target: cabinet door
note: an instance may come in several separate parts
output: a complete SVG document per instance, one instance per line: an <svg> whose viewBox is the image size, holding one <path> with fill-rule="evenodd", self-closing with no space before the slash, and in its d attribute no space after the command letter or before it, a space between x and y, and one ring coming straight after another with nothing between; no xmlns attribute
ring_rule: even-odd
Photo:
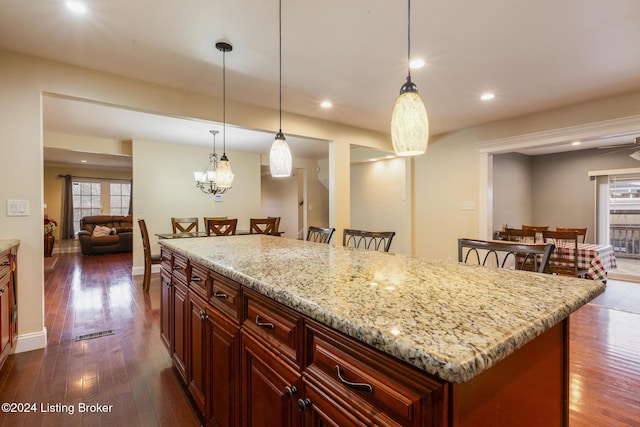
<svg viewBox="0 0 640 427"><path fill-rule="evenodd" d="M5 274L0 281L0 362L3 362L7 355L10 349L10 329L11 307L11 302L10 300L11 296L9 290L9 276Z"/></svg>
<svg viewBox="0 0 640 427"><path fill-rule="evenodd" d="M160 323L161 333L161 340L172 354L173 350L173 335L172 326L174 322L173 319L173 310L171 305L172 301L172 283L169 274L162 270L161 271L161 292L160 309L161 319Z"/></svg>
<svg viewBox="0 0 640 427"><path fill-rule="evenodd" d="M243 331L241 335L242 349L242 426L267 427L279 426L284 427L301 425L301 414L297 407L298 392L301 386L301 376L285 362L271 352L259 342Z"/></svg>
<svg viewBox="0 0 640 427"><path fill-rule="evenodd" d="M187 307L187 287L178 280L173 280L172 293L172 304L174 313L173 320L173 332L174 334L172 359L174 364L185 383L187 383L186 367L188 338L187 323L188 308Z"/></svg>
<svg viewBox="0 0 640 427"><path fill-rule="evenodd" d="M208 315L205 308L205 302L193 292L190 291L188 298L188 309L189 317L187 323L187 337L189 345L187 354L188 360L187 368L188 388L201 414L204 416L205 412L205 396L206 368L205 363L208 359L205 353L206 345L206 336Z"/></svg>
<svg viewBox="0 0 640 427"><path fill-rule="evenodd" d="M240 397L239 393L240 339L239 326L211 308L207 308L208 326L207 360L210 364L209 370L210 390L207 397L208 421L209 426L233 427L239 425L239 405Z"/></svg>

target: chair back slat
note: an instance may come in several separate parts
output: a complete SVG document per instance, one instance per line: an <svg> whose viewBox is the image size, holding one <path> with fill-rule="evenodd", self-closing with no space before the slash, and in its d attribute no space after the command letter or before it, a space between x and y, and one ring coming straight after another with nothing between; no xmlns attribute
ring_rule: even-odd
<svg viewBox="0 0 640 427"><path fill-rule="evenodd" d="M389 252L390 247L392 240L396 233L392 231L390 232L375 232L362 230L348 229L343 229L343 246L378 251Z"/></svg>
<svg viewBox="0 0 640 427"><path fill-rule="evenodd" d="M511 265L506 261L513 259L514 269L534 271L541 273L548 272L548 266L551 254L555 247L553 244L541 244L499 241L488 241L482 240L462 238L458 240L458 261L464 263L468 263L471 254L475 255L475 259L478 265L500 268L507 268ZM483 252L484 256L481 262L481 252ZM492 260L490 265L487 263Z"/></svg>
<svg viewBox="0 0 640 427"><path fill-rule="evenodd" d="M585 243L586 241L586 237L588 229L588 227L586 228L580 228L560 227L556 227L556 231L560 232L575 231L578 235L579 244L580 243Z"/></svg>
<svg viewBox="0 0 640 427"><path fill-rule="evenodd" d="M275 216L270 218L250 218L250 234L274 234L277 219Z"/></svg>
<svg viewBox="0 0 640 427"><path fill-rule="evenodd" d="M578 233L575 231L546 231L542 233L545 243L552 243L557 247L550 258L549 267L549 271L554 274L576 277L580 277L579 271L578 252Z"/></svg>

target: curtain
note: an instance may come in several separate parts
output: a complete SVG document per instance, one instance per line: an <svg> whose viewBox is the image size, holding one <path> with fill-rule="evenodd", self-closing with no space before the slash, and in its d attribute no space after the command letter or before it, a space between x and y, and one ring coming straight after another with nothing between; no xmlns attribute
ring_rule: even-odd
<svg viewBox="0 0 640 427"><path fill-rule="evenodd" d="M132 215L133 213L132 203L133 199L133 189L132 180L130 180L130 198L128 211L128 215Z"/></svg>
<svg viewBox="0 0 640 427"><path fill-rule="evenodd" d="M60 226L61 228L61 239L71 239L75 238L73 216L73 200L72 179L72 175L64 175L63 199L62 204L62 217Z"/></svg>

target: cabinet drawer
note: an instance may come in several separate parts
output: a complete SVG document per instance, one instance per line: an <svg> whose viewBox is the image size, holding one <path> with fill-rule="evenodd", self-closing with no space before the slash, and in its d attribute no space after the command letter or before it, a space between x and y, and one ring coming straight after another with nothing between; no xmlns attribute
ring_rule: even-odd
<svg viewBox="0 0 640 427"><path fill-rule="evenodd" d="M208 280L209 276L208 269L198 264L192 263L190 261L190 270L189 275L190 279L189 284L189 288L194 291L201 296L206 300L208 297Z"/></svg>
<svg viewBox="0 0 640 427"><path fill-rule="evenodd" d="M188 266L188 259L185 257L174 253L173 258L172 273L174 278L181 280L184 284L188 284L187 270Z"/></svg>
<svg viewBox="0 0 640 427"><path fill-rule="evenodd" d="M300 343L301 323L301 316L297 313L280 304L265 297L255 292L245 288L243 294L245 304L243 328L251 332L261 339L275 352L280 354L286 358L298 368L301 364L298 359Z"/></svg>
<svg viewBox="0 0 640 427"><path fill-rule="evenodd" d="M240 318L241 299L240 284L224 277L216 272L210 271L211 287L211 293L209 301L214 307L224 314L238 323Z"/></svg>
<svg viewBox="0 0 640 427"><path fill-rule="evenodd" d="M434 414L434 402L442 402L444 390L443 384L395 359L357 341L312 322L305 322L305 336L307 340L307 367L303 373L345 399L353 399L355 405L365 412L378 413L382 417L388 418L404 426L416 426L421 418L430 419ZM356 403L354 398L360 398L360 402ZM374 407L368 411L367 404Z"/></svg>
<svg viewBox="0 0 640 427"><path fill-rule="evenodd" d="M173 266L173 257L172 253L168 250L162 246L161 251L161 269L171 273Z"/></svg>

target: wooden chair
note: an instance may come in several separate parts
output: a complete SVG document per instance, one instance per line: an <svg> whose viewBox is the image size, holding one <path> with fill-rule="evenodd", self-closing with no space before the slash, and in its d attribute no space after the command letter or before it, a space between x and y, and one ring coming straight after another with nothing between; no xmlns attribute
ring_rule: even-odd
<svg viewBox="0 0 640 427"><path fill-rule="evenodd" d="M543 236L544 242L554 244L556 248L550 258L548 269L550 273L560 275L575 277L584 277L587 271L586 269L580 269L578 259L578 234L574 231L544 231Z"/></svg>
<svg viewBox="0 0 640 427"><path fill-rule="evenodd" d="M143 291L149 293L150 283L151 269L153 264L161 264L161 256L158 254L151 254L149 236L144 218L137 221L139 226L142 236L144 259Z"/></svg>
<svg viewBox="0 0 640 427"><path fill-rule="evenodd" d="M580 243L585 243L586 241L586 237L588 229L589 228L574 228L560 227L556 227L556 231L560 232L575 231L578 235L579 244Z"/></svg>
<svg viewBox="0 0 640 427"><path fill-rule="evenodd" d="M199 222L198 217L192 217L184 218L172 217L171 219L172 225L172 229L174 234L179 233L198 232L199 228L198 226Z"/></svg>
<svg viewBox="0 0 640 427"><path fill-rule="evenodd" d="M236 235L237 218L234 219L207 219L205 224L208 237L212 235L221 236Z"/></svg>
<svg viewBox="0 0 640 427"><path fill-rule="evenodd" d="M277 219L274 217L269 218L250 218L250 234L268 234L270 235L274 233L275 228Z"/></svg>
<svg viewBox="0 0 640 427"><path fill-rule="evenodd" d="M551 255L555 247L553 244L540 244L498 241L488 241L462 238L458 240L458 261L462 263L468 263L470 257L476 261L478 265L487 266L493 266L497 268L505 268L511 265L507 262L512 258L514 269L522 270L535 271L541 273L547 272L548 267Z"/></svg>
<svg viewBox="0 0 640 427"><path fill-rule="evenodd" d="M549 228L549 226L541 226L525 225L523 224L521 228L523 230L534 230L536 233L536 242L543 242L542 237L543 239L542 233L543 231L547 231Z"/></svg>
<svg viewBox="0 0 640 427"><path fill-rule="evenodd" d="M266 218L275 218L276 221L275 222L274 229L271 234L273 235L280 236L281 233L279 231L279 226L281 218L282 217L273 217L269 216Z"/></svg>
<svg viewBox="0 0 640 427"><path fill-rule="evenodd" d="M395 232L375 232L360 230L348 229L344 229L343 234L343 246L371 250L388 252L393 238L395 236Z"/></svg>
<svg viewBox="0 0 640 427"><path fill-rule="evenodd" d="M507 241L517 242L524 243L537 243L536 231L532 229L526 230L522 229L506 228L504 233Z"/></svg>
<svg viewBox="0 0 640 427"><path fill-rule="evenodd" d="M330 227L332 228L326 228L311 226L309 226L306 240L315 242L324 243L329 243L334 232L336 228Z"/></svg>

